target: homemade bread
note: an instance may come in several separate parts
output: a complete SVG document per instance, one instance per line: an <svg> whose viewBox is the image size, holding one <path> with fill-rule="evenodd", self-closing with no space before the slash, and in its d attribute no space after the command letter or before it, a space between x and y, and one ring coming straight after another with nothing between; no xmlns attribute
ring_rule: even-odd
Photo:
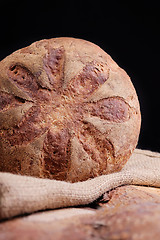
<svg viewBox="0 0 160 240"><path fill-rule="evenodd" d="M136 147L140 130L140 126L141 120L139 102L134 88L128 75L113 61L111 57L100 48L94 44L84 40L71 38L54 38L52 39L39 41L32 44L11 54L0 62L0 171L4 171L19 174L68 181L72 182L85 180L100 175L118 171L122 168Z"/></svg>

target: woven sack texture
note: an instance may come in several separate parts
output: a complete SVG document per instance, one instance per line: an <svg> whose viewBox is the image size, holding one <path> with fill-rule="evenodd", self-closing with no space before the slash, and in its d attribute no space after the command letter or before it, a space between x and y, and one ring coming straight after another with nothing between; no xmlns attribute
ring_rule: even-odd
<svg viewBox="0 0 160 240"><path fill-rule="evenodd" d="M149 186L160 187L160 153L157 153L145 150L136 149L123 169L119 172L114 173L97 177L86 181L73 183L47 179L42 179L33 177L17 175L3 172L0 173L0 219L3 219L27 213L31 213L40 210L61 208L70 206L85 205L94 201L107 191L122 185L145 185Z"/></svg>

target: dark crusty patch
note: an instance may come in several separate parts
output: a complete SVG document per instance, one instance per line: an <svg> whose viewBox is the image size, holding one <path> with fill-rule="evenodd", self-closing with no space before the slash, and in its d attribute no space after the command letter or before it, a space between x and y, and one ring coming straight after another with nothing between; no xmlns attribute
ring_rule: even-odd
<svg viewBox="0 0 160 240"><path fill-rule="evenodd" d="M38 106L34 106L29 109L29 110L25 115L20 123L17 123L17 126L11 132L10 130L6 131L5 137L11 145L12 146L16 145L20 145L25 144L31 141L41 134L44 133L44 129L42 129L35 123L39 123L40 119L39 121L40 108Z"/></svg>
<svg viewBox="0 0 160 240"><path fill-rule="evenodd" d="M70 153L69 149L70 143L70 138L68 129L63 129L62 131L56 132L49 130L45 139L44 142L43 150L44 150L43 154L44 158L43 159L43 163L46 175L49 177L51 177L51 175L54 175L54 178L57 179L65 179L66 177L69 159L70 159Z"/></svg>
<svg viewBox="0 0 160 240"><path fill-rule="evenodd" d="M104 119L113 122L123 122L128 120L129 118L129 105L125 103L125 102L122 98L118 97L110 97L110 98L99 100L98 102L92 103L90 104L91 114L91 115L101 117L99 118Z"/></svg>
<svg viewBox="0 0 160 240"><path fill-rule="evenodd" d="M16 104L17 101L16 100L14 96L9 94L5 92L0 92L0 111L3 110L4 110L11 106L12 104L12 106Z"/></svg>
<svg viewBox="0 0 160 240"><path fill-rule="evenodd" d="M55 49L49 48L47 53L43 60L44 64L44 68L48 76L49 80L50 83L53 89L56 89L60 91L61 88L63 83L64 65L65 56L65 52L63 47L62 47Z"/></svg>
<svg viewBox="0 0 160 240"><path fill-rule="evenodd" d="M102 66L94 61L93 62L89 62L78 75L73 78L70 82L70 84L69 89L73 96L81 95L79 96L82 97L87 97L89 93L90 94L94 92L94 91L108 79L108 73L107 75L102 72L104 71L101 71Z"/></svg>
<svg viewBox="0 0 160 240"><path fill-rule="evenodd" d="M22 66L17 64L12 66L11 66L8 72L9 79L10 77L15 83L17 85L25 91L27 91L28 94L32 96L36 95L37 92L39 88L37 83L36 80L35 76L31 73L29 69L28 69L24 66Z"/></svg>
<svg viewBox="0 0 160 240"><path fill-rule="evenodd" d="M99 166L102 166L96 171L100 174L101 173L102 174L107 168L108 160L110 157L110 163L113 162L114 164L114 148L112 144L107 138L105 135L100 134L100 133L92 124L88 123L83 123L83 125L78 136L79 140L81 143L84 149L91 158L91 159L99 164Z"/></svg>

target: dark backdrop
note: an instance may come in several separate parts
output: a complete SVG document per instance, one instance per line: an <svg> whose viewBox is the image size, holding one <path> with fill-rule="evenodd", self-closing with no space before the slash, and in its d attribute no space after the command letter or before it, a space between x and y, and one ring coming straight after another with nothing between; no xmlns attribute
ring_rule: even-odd
<svg viewBox="0 0 160 240"><path fill-rule="evenodd" d="M54 37L67 36L81 38L91 41L98 45L111 55L114 60L123 68L127 71L136 89L140 101L142 116L142 124L140 137L138 147L156 151L160 151L160 102L159 97L160 93L159 80L160 82L159 51L159 10L159 3L154 3L154 1L143 1L139 0L137 3L134 1L92 1L53 1L20 1L4 1L2 0L0 8L0 60L9 54L18 49L26 46L37 40Z"/></svg>

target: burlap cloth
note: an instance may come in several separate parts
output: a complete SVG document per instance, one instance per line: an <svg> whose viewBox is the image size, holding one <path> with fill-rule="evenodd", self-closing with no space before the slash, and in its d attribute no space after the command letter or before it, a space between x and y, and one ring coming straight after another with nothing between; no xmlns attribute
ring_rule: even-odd
<svg viewBox="0 0 160 240"><path fill-rule="evenodd" d="M134 185L145 185L149 186L160 187L160 153L157 153L145 150L136 149L123 169L119 172L101 176L82 182L74 183L45 179L41 179L32 177L16 175L8 173L0 172L0 219L10 218L11 217L26 213L31 213L39 210L52 209L70 206L83 205L88 204L100 197L103 193L119 186L131 184Z"/></svg>

